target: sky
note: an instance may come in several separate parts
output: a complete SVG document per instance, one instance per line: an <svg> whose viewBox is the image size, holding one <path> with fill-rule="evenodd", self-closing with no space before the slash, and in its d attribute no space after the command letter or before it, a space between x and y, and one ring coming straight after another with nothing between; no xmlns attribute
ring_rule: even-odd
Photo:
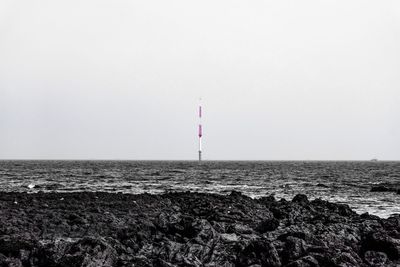
<svg viewBox="0 0 400 267"><path fill-rule="evenodd" d="M197 156L197 107L201 96L203 108L203 158L209 160L368 160L375 158L386 160L400 160L400 1L338 0L269 1L207 0L200 1L184 0L75 0L61 1L0 0L0 159L116 159L139 160L195 160Z"/></svg>

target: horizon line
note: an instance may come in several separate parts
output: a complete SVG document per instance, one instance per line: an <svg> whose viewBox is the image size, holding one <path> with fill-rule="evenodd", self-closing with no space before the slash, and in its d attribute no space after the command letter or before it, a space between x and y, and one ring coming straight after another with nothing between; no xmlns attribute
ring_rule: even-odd
<svg viewBox="0 0 400 267"><path fill-rule="evenodd" d="M281 161L279 162L286 161L305 161L312 162L325 161L329 162L329 161L358 162L393 162L400 161L400 159L340 159L204 159L203 162L228 162L226 161L235 162L246 162L253 161L266 162ZM198 162L198 159L121 159L115 158L111 159L103 158L55 158L51 159L45 158L0 158L0 161L177 161Z"/></svg>

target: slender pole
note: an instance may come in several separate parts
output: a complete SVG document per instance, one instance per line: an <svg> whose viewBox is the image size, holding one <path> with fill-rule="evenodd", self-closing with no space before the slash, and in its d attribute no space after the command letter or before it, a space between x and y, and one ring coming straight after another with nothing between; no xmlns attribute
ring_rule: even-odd
<svg viewBox="0 0 400 267"><path fill-rule="evenodd" d="M200 103L199 108L199 114L198 112L199 118L199 125L198 132L199 144L199 148L198 152L199 160L200 162L202 159L202 125L201 121L202 115L202 107Z"/></svg>

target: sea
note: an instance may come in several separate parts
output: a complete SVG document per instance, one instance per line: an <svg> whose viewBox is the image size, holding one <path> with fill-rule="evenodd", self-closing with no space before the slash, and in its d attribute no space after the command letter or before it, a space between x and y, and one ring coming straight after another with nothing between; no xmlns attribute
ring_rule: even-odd
<svg viewBox="0 0 400 267"><path fill-rule="evenodd" d="M272 195L278 200L283 198L290 201L296 194L305 194L311 199L319 198L333 202L347 204L359 214L367 212L385 218L396 213L400 213L400 195L393 192L370 192L372 186L382 184L400 185L400 162L346 161L204 161L200 162L192 161L0 161L0 192L26 192L34 194L40 192L75 192L82 191L139 194L143 193L160 194L167 192L182 191L228 194L233 190L241 192L249 197L256 198Z"/></svg>

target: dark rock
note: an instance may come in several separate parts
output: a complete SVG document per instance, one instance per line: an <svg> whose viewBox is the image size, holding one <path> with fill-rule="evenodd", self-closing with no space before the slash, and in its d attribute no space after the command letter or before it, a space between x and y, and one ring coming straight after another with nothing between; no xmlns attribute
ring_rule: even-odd
<svg viewBox="0 0 400 267"><path fill-rule="evenodd" d="M240 224L232 224L234 225L229 225L227 228L227 232L230 233L235 233L239 235L246 234L251 234L255 231L252 228L246 225Z"/></svg>
<svg viewBox="0 0 400 267"><path fill-rule="evenodd" d="M239 191L232 190L230 194L231 197L243 197L244 195Z"/></svg>
<svg viewBox="0 0 400 267"><path fill-rule="evenodd" d="M359 258L357 254L348 252L341 252L333 256L333 262L338 266L360 266L362 263L361 259Z"/></svg>
<svg viewBox="0 0 400 267"><path fill-rule="evenodd" d="M381 266L385 266L385 265L387 261L387 256L385 253L381 252L371 251L367 251L364 256L365 261L370 265L368 266L373 266L377 267Z"/></svg>
<svg viewBox="0 0 400 267"><path fill-rule="evenodd" d="M7 258L2 264L4 265L2 266L13 267L23 267L23 265L20 259L16 258Z"/></svg>
<svg viewBox="0 0 400 267"><path fill-rule="evenodd" d="M261 233L270 232L268 231L273 231L278 228L279 224L279 220L273 217L266 219L261 221L257 227L256 230Z"/></svg>
<svg viewBox="0 0 400 267"><path fill-rule="evenodd" d="M302 231L293 231L289 230L289 231L283 234L279 235L277 239L282 241L286 241L286 239L290 236L298 238L305 240L307 240L312 236L311 233L307 232L307 230L306 229L302 229Z"/></svg>
<svg viewBox="0 0 400 267"><path fill-rule="evenodd" d="M276 202L276 200L274 196L275 195L269 195L269 196L261 198L260 200L266 203L272 203Z"/></svg>
<svg viewBox="0 0 400 267"><path fill-rule="evenodd" d="M268 242L259 240L260 241L253 241L243 250L239 256L238 261L238 266L248 266L256 264L260 264L261 266L265 266L278 267L282 266L281 261L279 254L274 245Z"/></svg>
<svg viewBox="0 0 400 267"><path fill-rule="evenodd" d="M396 239L388 235L388 233L382 231L378 231L378 232L369 233L364 241L363 245L365 250L370 250L383 252L387 255L389 259L394 260L398 260L400 257L400 239Z"/></svg>
<svg viewBox="0 0 400 267"><path fill-rule="evenodd" d="M0 266L58 267L75 266L167 266L251 266L255 267L280 266L400 266L400 215L394 215L387 219L367 214L357 215L348 205L336 204L319 199L311 201L304 195L298 195L291 201L282 200L277 201L272 197L252 199L237 192L227 195L202 194L185 192L156 195L145 194L139 195L96 193L40 193L34 194L1 192L0 197Z"/></svg>
<svg viewBox="0 0 400 267"><path fill-rule="evenodd" d="M305 254L307 249L305 241L302 239L291 236L287 236L286 240L283 258L284 258L285 262L290 262L297 259L301 257Z"/></svg>
<svg viewBox="0 0 400 267"><path fill-rule="evenodd" d="M29 234L30 233L23 233L19 234L9 235L4 235L0 236L0 253L2 253L6 255L10 255L17 256L20 252L20 250L28 250L28 251L34 248L36 244L35 243L35 242Z"/></svg>
<svg viewBox="0 0 400 267"><path fill-rule="evenodd" d="M309 203L309 201L306 195L301 194L297 194L292 200L292 202L300 203L304 203L305 204Z"/></svg>
<svg viewBox="0 0 400 267"><path fill-rule="evenodd" d="M284 266L289 267L318 267L320 266L318 262L314 257L310 256L306 256L301 258L286 265Z"/></svg>
<svg viewBox="0 0 400 267"><path fill-rule="evenodd" d="M87 267L104 266L112 266L116 263L117 255L116 251L105 241L97 238L85 237L75 242L68 240L55 240L46 244L39 253L40 263L39 265L46 266L83 266Z"/></svg>
<svg viewBox="0 0 400 267"><path fill-rule="evenodd" d="M75 213L73 213L69 215L69 220L70 220L72 224L86 224L87 222L86 220L79 215Z"/></svg>

